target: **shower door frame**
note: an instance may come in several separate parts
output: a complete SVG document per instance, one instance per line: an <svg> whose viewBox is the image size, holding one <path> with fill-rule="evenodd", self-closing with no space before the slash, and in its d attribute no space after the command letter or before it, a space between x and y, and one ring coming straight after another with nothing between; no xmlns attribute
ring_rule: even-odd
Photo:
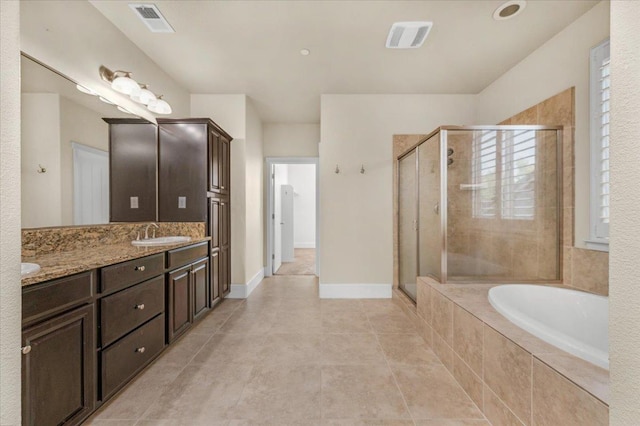
<svg viewBox="0 0 640 426"><path fill-rule="evenodd" d="M439 133L440 165L440 208L441 256L440 283L444 284L448 283L448 262L447 253L448 247L447 234L448 220L447 216L448 210L448 196L447 149L448 131L478 131L487 130L504 131L525 130L542 131L547 130L556 132L556 143L557 205L558 225L557 223L558 249L557 264L558 280L517 280L523 283L561 283L563 279L563 247L568 243L564 241L563 218L563 200L564 196L563 177L564 172L563 151L563 134L564 126L542 125L477 125L461 126L448 125L438 127L396 157L397 198L398 214L396 218L398 229L396 237L397 246L398 272L397 282L400 289L400 235L399 229L400 203L400 160L414 152L416 156L416 201L415 205L417 242L416 253L416 276L420 277L420 255L419 232L420 228L419 195L420 182L419 177L419 152L420 146ZM472 280L455 280L450 283L462 283L475 281L483 282L484 278L479 278ZM502 280L491 277L491 282L508 282L513 280Z"/></svg>

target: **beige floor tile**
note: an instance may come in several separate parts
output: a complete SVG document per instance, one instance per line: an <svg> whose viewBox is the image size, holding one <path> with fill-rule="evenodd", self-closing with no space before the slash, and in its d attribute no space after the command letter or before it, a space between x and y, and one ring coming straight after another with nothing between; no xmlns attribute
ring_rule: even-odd
<svg viewBox="0 0 640 426"><path fill-rule="evenodd" d="M281 312L276 316L272 327L270 331L272 333L320 333L322 330L322 324L320 311L314 311L307 311Z"/></svg>
<svg viewBox="0 0 640 426"><path fill-rule="evenodd" d="M221 366L255 363L259 360L258 355L263 347L267 337L266 335L258 335L232 334L218 333L212 337L202 348L191 361L192 364L209 364Z"/></svg>
<svg viewBox="0 0 640 426"><path fill-rule="evenodd" d="M394 364L417 365L436 364L441 366L441 363L433 352L429 349L421 336L416 334L378 334L379 341L385 355L389 363Z"/></svg>
<svg viewBox="0 0 640 426"><path fill-rule="evenodd" d="M321 299L320 304L322 312L360 312L365 313L362 301L358 299Z"/></svg>
<svg viewBox="0 0 640 426"><path fill-rule="evenodd" d="M321 339L319 334L277 334L273 333L269 334L262 348L258 354L258 365L316 365L320 363L321 357Z"/></svg>
<svg viewBox="0 0 640 426"><path fill-rule="evenodd" d="M162 355L158 358L153 367L162 366L169 366L182 369L199 351L211 338L211 336L205 334L187 333L172 345L165 350Z"/></svg>
<svg viewBox="0 0 640 426"><path fill-rule="evenodd" d="M275 312L265 311L256 312L246 311L236 311L221 327L219 331L225 333L252 334L263 334L270 331L275 321Z"/></svg>
<svg viewBox="0 0 640 426"><path fill-rule="evenodd" d="M415 326L406 314L405 315L400 309L398 312L386 313L367 312L371 326L376 333L405 333L403 334L417 333Z"/></svg>
<svg viewBox="0 0 640 426"><path fill-rule="evenodd" d="M234 407L238 401L246 383L249 381L253 367L251 365L235 363L231 365L217 366L208 364L202 365L187 366L145 413L143 418L147 420L159 419L164 420L178 420L187 418L195 423L199 423L209 420L213 421L227 419L228 411Z"/></svg>
<svg viewBox="0 0 640 426"><path fill-rule="evenodd" d="M414 426L414 422L410 420L395 420L373 419L331 419L329 420L324 420L322 425L327 426Z"/></svg>
<svg viewBox="0 0 640 426"><path fill-rule="evenodd" d="M136 425L137 420L106 420L94 419L96 420L90 418L82 424L85 426L132 426Z"/></svg>
<svg viewBox="0 0 640 426"><path fill-rule="evenodd" d="M432 420L420 420L415 422L415 426L492 426L487 420L471 419L434 419Z"/></svg>
<svg viewBox="0 0 640 426"><path fill-rule="evenodd" d="M322 326L322 333L372 333L373 331L367 316L362 310L331 311L323 310L321 314Z"/></svg>
<svg viewBox="0 0 640 426"><path fill-rule="evenodd" d="M484 385L484 413L486 417L491 423L492 425L499 426L523 426L524 424L491 390L488 386Z"/></svg>
<svg viewBox="0 0 640 426"><path fill-rule="evenodd" d="M322 368L322 414L324 419L411 419L403 399L396 385L390 370L386 365L360 365L342 366L326 366Z"/></svg>
<svg viewBox="0 0 640 426"><path fill-rule="evenodd" d="M392 366L393 372L414 420L419 419L484 419L484 416L444 366Z"/></svg>
<svg viewBox="0 0 640 426"><path fill-rule="evenodd" d="M237 405L229 414L230 419L244 419L266 421L278 419L294 420L320 419L320 367L305 365L303 366L264 366L256 367L250 380L245 387Z"/></svg>
<svg viewBox="0 0 640 426"><path fill-rule="evenodd" d="M363 308L367 314L379 314L383 313L388 314L397 314L402 313L402 308L397 304L391 300L387 299L362 299L361 302Z"/></svg>
<svg viewBox="0 0 640 426"><path fill-rule="evenodd" d="M221 313L214 311L207 316L196 324L190 332L189 334L204 334L211 335L218 331L226 321L233 315L229 312Z"/></svg>
<svg viewBox="0 0 640 426"><path fill-rule="evenodd" d="M134 426L225 426L229 425L229 420L220 420L204 419L196 420L189 418L181 418L183 419L145 420L139 420Z"/></svg>
<svg viewBox="0 0 640 426"><path fill-rule="evenodd" d="M314 419L297 420L283 419L274 419L261 421L259 420L248 420L230 420L229 426L321 426L322 424L320 420Z"/></svg>
<svg viewBox="0 0 640 426"><path fill-rule="evenodd" d="M323 334L321 337L321 362L325 365L371 364L375 364L379 365L385 363L385 358L377 339L374 334Z"/></svg>

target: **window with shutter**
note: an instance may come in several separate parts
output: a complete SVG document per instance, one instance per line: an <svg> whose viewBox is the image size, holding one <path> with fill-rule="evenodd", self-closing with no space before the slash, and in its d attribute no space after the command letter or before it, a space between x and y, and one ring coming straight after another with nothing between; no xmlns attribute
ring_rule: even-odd
<svg viewBox="0 0 640 426"><path fill-rule="evenodd" d="M610 142L609 133L610 111L610 54L609 41L607 40L591 50L590 71L591 139L591 206L590 211L591 221L591 243L607 244L609 235L610 182L609 177L609 146ZM593 248L607 249L605 247L592 247Z"/></svg>
<svg viewBox="0 0 640 426"><path fill-rule="evenodd" d="M507 131L487 131L477 132L473 145L473 167L472 172L474 186L473 217L478 218L496 218L516 220L533 220L535 216L535 178L536 156L536 132L532 130L509 130Z"/></svg>

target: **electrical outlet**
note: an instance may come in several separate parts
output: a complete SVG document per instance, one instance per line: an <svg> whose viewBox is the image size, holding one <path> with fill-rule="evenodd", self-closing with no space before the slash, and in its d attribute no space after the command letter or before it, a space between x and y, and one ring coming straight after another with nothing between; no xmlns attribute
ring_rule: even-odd
<svg viewBox="0 0 640 426"><path fill-rule="evenodd" d="M139 207L138 197L137 196L135 197L130 197L130 208L133 209L138 209Z"/></svg>
<svg viewBox="0 0 640 426"><path fill-rule="evenodd" d="M178 199L178 208L181 209L186 209L186 197L182 196L179 196Z"/></svg>

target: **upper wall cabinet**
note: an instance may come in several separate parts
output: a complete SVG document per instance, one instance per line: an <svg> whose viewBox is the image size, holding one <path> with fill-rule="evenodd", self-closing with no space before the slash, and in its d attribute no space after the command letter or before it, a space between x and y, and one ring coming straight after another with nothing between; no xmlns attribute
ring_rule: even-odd
<svg viewBox="0 0 640 426"><path fill-rule="evenodd" d="M230 137L218 129L217 126L209 125L208 133L209 133L208 142L209 164L208 185L209 183L208 191L218 194L225 195L229 195L229 189L230 167L229 161L230 157Z"/></svg>
<svg viewBox="0 0 640 426"><path fill-rule="evenodd" d="M121 222L156 221L157 194L156 190L158 155L157 149L158 130L154 124L139 119L104 119L109 124L110 178L110 222Z"/></svg>

